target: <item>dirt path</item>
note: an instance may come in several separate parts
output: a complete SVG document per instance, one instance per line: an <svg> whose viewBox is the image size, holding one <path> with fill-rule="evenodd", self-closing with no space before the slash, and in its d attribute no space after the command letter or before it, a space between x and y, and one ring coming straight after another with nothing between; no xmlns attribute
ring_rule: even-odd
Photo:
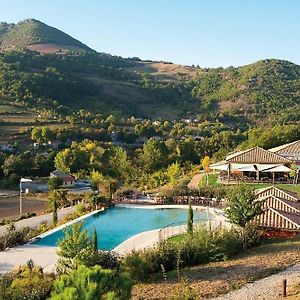
<svg viewBox="0 0 300 300"><path fill-rule="evenodd" d="M192 190L197 189L198 189L200 181L204 174L200 173L193 176L193 177L188 184L188 188Z"/></svg>
<svg viewBox="0 0 300 300"><path fill-rule="evenodd" d="M269 276L286 268L300 263L300 240L288 241L284 243L271 244L262 246L248 250L242 255L224 262L216 262L185 269L180 272L183 278L187 277L191 286L194 290L198 299L206 299L221 296L226 297L225 294L244 286L247 290L247 283L253 282L262 278ZM176 277L176 272L169 272L167 281L165 282L161 274L155 274L148 283L136 285L133 291L133 299L149 299L153 300L162 299L168 299L175 289L180 286ZM280 285L277 284L281 279L279 276L278 281L274 281L275 296L280 293ZM226 299L248 299L265 299L263 298L249 298L244 296L241 298L223 298ZM274 299L270 297L266 299ZM223 299L222 297L217 299Z"/></svg>

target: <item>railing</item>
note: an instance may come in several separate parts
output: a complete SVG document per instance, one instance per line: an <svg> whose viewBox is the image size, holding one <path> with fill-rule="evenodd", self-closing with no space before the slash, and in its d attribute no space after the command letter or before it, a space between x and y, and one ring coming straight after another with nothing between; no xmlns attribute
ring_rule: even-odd
<svg viewBox="0 0 300 300"><path fill-rule="evenodd" d="M171 223L160 229L158 233L159 237L159 241L160 243L174 236L180 235L181 234L185 234L187 231L187 225L185 221L181 222ZM205 226L209 229L213 229L220 228L222 227L222 223L218 220L210 219L206 221L200 221L193 223L193 231L198 231L201 227Z"/></svg>
<svg viewBox="0 0 300 300"><path fill-rule="evenodd" d="M192 205L206 206L210 207L219 208L223 208L225 205L225 199L210 198L206 197L194 196L175 196L170 199L171 198L162 197L158 196L154 196L146 199L141 199L128 197L124 197L118 198L114 200L115 203L134 204L159 204L157 205L168 204L187 205L191 202Z"/></svg>
<svg viewBox="0 0 300 300"><path fill-rule="evenodd" d="M272 178L266 177L262 177L258 180L254 177L241 177L233 175L232 176L231 174L229 183L231 183L231 184L244 182L245 183L270 183L270 184L274 183L289 184L293 184L293 179L281 177L282 178L276 178L274 181ZM218 177L218 182L221 183L228 183L228 176L225 175L223 176Z"/></svg>

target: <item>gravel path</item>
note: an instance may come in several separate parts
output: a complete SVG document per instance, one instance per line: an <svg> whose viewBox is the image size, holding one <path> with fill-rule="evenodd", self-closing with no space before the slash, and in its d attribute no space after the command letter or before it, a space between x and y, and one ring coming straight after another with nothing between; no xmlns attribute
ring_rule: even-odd
<svg viewBox="0 0 300 300"><path fill-rule="evenodd" d="M289 289L294 285L299 284L300 280L300 264L297 264L283 271L273 275L254 282L253 283L249 283L242 287L241 289L233 291L223 296L215 298L211 298L211 300L266 300L271 300L284 299L280 296L282 285L282 280L287 278L287 294L289 293Z"/></svg>

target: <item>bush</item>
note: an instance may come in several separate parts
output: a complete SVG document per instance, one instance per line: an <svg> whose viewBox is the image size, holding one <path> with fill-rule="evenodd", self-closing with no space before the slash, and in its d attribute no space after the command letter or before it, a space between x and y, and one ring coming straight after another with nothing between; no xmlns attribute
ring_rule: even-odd
<svg viewBox="0 0 300 300"><path fill-rule="evenodd" d="M97 265L98 265L105 269L109 269L118 270L120 267L120 260L117 254L111 251L107 251L101 250L102 251L98 251L95 256L95 260L94 264Z"/></svg>
<svg viewBox="0 0 300 300"><path fill-rule="evenodd" d="M131 275L136 280L144 280L148 274L153 273L160 272L162 268L166 271L174 270L180 267L190 266L216 261L225 260L242 250L243 241L238 231L223 229L209 230L205 227L202 227L194 232L193 236L187 234L183 236L181 240L177 241L166 241L154 248L138 252L134 252L124 258L123 262L123 266Z"/></svg>
<svg viewBox="0 0 300 300"><path fill-rule="evenodd" d="M85 211L86 210L84 204L80 203L78 204L77 204L75 208L77 214L78 213L80 215L82 215Z"/></svg>
<svg viewBox="0 0 300 300"><path fill-rule="evenodd" d="M72 270L69 275L63 275L54 282L54 291L51 296L50 300L77 299L115 299L126 300L131 298L132 281L128 275L124 273L119 273L103 269L99 266L88 268L80 264L76 270Z"/></svg>
<svg viewBox="0 0 300 300"><path fill-rule="evenodd" d="M1 236L0 237L0 251L2 251L6 249L6 248L10 248L20 244L23 244L29 241L29 237L28 235L30 231L31 230L27 227L23 228L17 231L14 225L15 224L10 224L6 232Z"/></svg>
<svg viewBox="0 0 300 300"><path fill-rule="evenodd" d="M133 252L125 257L122 262L122 269L130 274L131 278L136 281L144 281L147 277L150 272L150 268L149 264L144 256L144 253L135 251L133 251Z"/></svg>
<svg viewBox="0 0 300 300"><path fill-rule="evenodd" d="M27 264L29 265L21 267L18 271L14 271L7 274L0 279L0 300L24 300L22 299L31 300L39 300L46 299L50 294L51 288L52 290L53 276L44 274L41 268L33 266L32 262Z"/></svg>
<svg viewBox="0 0 300 300"><path fill-rule="evenodd" d="M247 224L243 233L245 235L244 240L247 248L251 248L259 245L261 241L262 236L262 232L256 228L257 227L251 224Z"/></svg>

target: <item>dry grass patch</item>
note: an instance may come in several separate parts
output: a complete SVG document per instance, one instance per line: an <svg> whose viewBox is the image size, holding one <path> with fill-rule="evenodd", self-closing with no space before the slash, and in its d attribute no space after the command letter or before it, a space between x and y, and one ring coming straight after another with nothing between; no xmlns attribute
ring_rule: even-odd
<svg viewBox="0 0 300 300"><path fill-rule="evenodd" d="M273 274L288 267L300 262L300 239L269 244L248 250L243 254L224 262L216 262L185 269L181 271L181 276L188 278L191 286L195 291L198 299L209 298L224 294L245 284ZM167 299L171 295L175 288L179 286L176 276L176 272L169 272L167 281L164 281L162 275L157 274L150 279L148 283L135 285L133 292L133 299Z"/></svg>

